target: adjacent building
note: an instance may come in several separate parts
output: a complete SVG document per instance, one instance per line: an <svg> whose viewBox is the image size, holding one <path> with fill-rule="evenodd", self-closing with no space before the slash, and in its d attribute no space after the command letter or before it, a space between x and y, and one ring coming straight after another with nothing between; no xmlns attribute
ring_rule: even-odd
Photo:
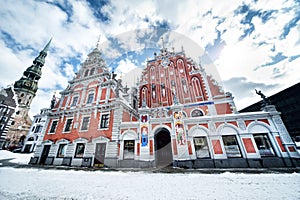
<svg viewBox="0 0 300 200"><path fill-rule="evenodd" d="M33 121L29 131L24 142L21 152L28 153L33 152L35 149L36 145L40 144L42 143L45 132L46 127L48 120L48 115L51 111L51 109L49 108L45 108L41 109L40 113L34 116L33 117Z"/></svg>
<svg viewBox="0 0 300 200"><path fill-rule="evenodd" d="M140 168L157 167L170 165L189 168L264 167L290 167L299 166L299 155L281 119L280 114L273 105L265 105L262 111L247 113L240 113L236 111L232 95L225 92L213 77L207 74L202 66L196 63L183 52L175 52L163 47L160 52L147 62L139 82L136 87L130 89L123 86L121 81L116 79L114 72L110 72L102 57L101 52L96 48L87 56L75 78L69 81L69 85L61 94L61 98L50 112L43 142L37 145L34 157L30 160L30 164L39 164L96 167L136 167Z"/></svg>
<svg viewBox="0 0 300 200"><path fill-rule="evenodd" d="M18 108L18 104L16 98L15 92L14 91L13 86L9 86L6 88L1 89L0 94L0 149L2 149L4 147L6 139L7 132L12 124L14 123L14 120L15 110L19 109Z"/></svg>
<svg viewBox="0 0 300 200"><path fill-rule="evenodd" d="M277 93L269 97L268 98L272 104L276 106L277 110L281 113L281 117L289 133L292 138L300 137L300 122L299 124L300 118L300 83L298 83ZM239 111L240 112L247 112L260 111L262 102L261 101L256 103L255 103Z"/></svg>
<svg viewBox="0 0 300 200"><path fill-rule="evenodd" d="M35 96L38 89L38 82L41 77L42 72L42 68L44 65L47 54L51 41L51 39L45 47L34 60L32 65L25 70L22 77L11 86L5 89L1 90L0 94L0 98L2 110L2 121L0 133L1 133L1 143L3 148L11 149L23 146L26 136L30 128L32 122L28 114L30 107L32 101ZM5 142L2 141L5 139Z"/></svg>

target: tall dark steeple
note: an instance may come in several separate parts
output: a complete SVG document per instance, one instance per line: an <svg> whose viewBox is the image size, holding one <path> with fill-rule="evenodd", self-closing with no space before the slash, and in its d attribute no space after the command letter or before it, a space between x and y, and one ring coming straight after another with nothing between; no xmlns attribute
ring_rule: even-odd
<svg viewBox="0 0 300 200"><path fill-rule="evenodd" d="M30 128L32 122L28 114L30 107L32 101L35 96L38 89L38 82L41 77L42 72L42 68L45 64L45 60L52 39L51 38L44 48L34 60L32 65L23 72L23 76L19 80L14 83L14 89L17 101L17 107L15 111L15 115L12 123L8 130L6 137L6 142L9 142L9 146L17 145L22 143Z"/></svg>
<svg viewBox="0 0 300 200"><path fill-rule="evenodd" d="M31 98L33 98L38 88L38 81L41 77L42 72L41 70L44 65L46 56L47 56L47 52L49 49L50 44L52 40L52 37L44 48L35 59L30 67L29 66L23 74L23 75L21 79L15 82L14 87L16 92L19 93L24 92L30 94ZM20 94L19 99L21 96Z"/></svg>

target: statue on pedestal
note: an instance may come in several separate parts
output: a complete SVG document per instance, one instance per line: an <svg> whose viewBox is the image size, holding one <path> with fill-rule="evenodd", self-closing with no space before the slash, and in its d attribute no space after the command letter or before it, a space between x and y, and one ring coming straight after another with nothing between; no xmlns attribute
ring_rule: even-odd
<svg viewBox="0 0 300 200"><path fill-rule="evenodd" d="M260 95L263 100L262 105L262 106L266 106L271 104L269 99L260 91L257 91L255 88L256 94Z"/></svg>

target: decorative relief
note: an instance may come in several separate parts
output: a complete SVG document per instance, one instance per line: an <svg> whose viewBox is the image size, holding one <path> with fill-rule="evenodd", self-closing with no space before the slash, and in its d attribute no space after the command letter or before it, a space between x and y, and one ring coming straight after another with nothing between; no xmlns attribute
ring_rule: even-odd
<svg viewBox="0 0 300 200"><path fill-rule="evenodd" d="M177 140L177 144L180 145L185 145L186 143L186 135L185 128L183 120L183 115L182 111L177 111L179 112L174 112L173 115L175 131L176 136Z"/></svg>
<svg viewBox="0 0 300 200"><path fill-rule="evenodd" d="M280 117L276 116L274 117L273 118L275 123L279 125L284 123L283 122Z"/></svg>
<svg viewBox="0 0 300 200"><path fill-rule="evenodd" d="M140 131L141 137L140 135L141 140L140 143L141 141L141 146L143 147L148 146L148 138L149 122L149 116L148 114L144 114L140 116Z"/></svg>
<svg viewBox="0 0 300 200"><path fill-rule="evenodd" d="M209 129L213 132L217 131L216 130L215 125L214 123L210 121L209 124Z"/></svg>
<svg viewBox="0 0 300 200"><path fill-rule="evenodd" d="M246 130L246 126L244 122L245 121L239 120L237 122L240 129L245 130Z"/></svg>
<svg viewBox="0 0 300 200"><path fill-rule="evenodd" d="M291 138L288 134L283 134L285 135L281 135L281 137L283 141L283 143L293 143L293 142Z"/></svg>

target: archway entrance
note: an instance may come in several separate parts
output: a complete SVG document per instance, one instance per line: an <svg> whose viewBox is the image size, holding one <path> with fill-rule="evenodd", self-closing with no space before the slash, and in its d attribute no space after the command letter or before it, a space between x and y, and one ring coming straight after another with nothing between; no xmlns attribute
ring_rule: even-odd
<svg viewBox="0 0 300 200"><path fill-rule="evenodd" d="M154 141L155 139L155 151L156 165L160 167L172 165L173 158L172 153L172 149L170 133L167 129L163 128L162 128L157 131L156 130Z"/></svg>

